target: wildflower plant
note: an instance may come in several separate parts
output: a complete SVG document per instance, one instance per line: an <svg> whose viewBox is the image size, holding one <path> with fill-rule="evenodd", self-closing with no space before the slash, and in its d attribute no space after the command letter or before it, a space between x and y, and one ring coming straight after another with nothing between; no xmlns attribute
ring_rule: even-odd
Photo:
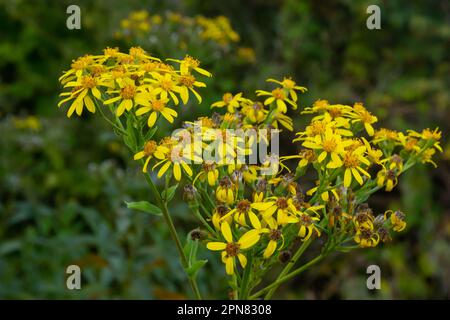
<svg viewBox="0 0 450 320"><path fill-rule="evenodd" d="M59 79L64 89L59 106L67 105L67 116L82 115L84 110L100 114L123 140L138 161L155 199L155 204L144 201L129 203L130 207L162 215L169 229L195 296L201 298L196 279L197 274L208 261L197 258L197 248L201 245L218 254L228 278L233 299L270 299L278 287L336 251L346 252L359 248L369 248L391 240L393 233L406 229L407 216L400 211L374 212L367 203L370 196L380 189L392 191L402 174L418 163L433 163L434 153L442 151L439 142L441 134L438 130L408 131L404 133L382 128L376 130L377 119L360 102L353 105L331 104L325 100L318 100L310 107L305 108L299 113L312 119L305 129L296 133L289 150L298 150L284 156L278 153L278 133L294 130L293 120L287 113L297 109L300 94L307 90L289 77L281 80L269 79L271 90L256 90L256 97L263 97L262 101L248 98L241 92L227 93L210 107L223 112L186 122L171 135L157 141L153 139L161 122L173 123L181 104L202 103L203 78L211 76L196 59L188 56L180 60L174 59L161 60L148 54L140 47L132 47L127 54L108 47L101 55L88 55L78 58ZM185 244L181 241L169 212L169 204L178 188L183 188L183 197L200 226L192 231ZM299 260L308 248L317 251L316 258L299 265ZM282 265L282 270L274 281L268 284L265 275L272 269Z"/></svg>

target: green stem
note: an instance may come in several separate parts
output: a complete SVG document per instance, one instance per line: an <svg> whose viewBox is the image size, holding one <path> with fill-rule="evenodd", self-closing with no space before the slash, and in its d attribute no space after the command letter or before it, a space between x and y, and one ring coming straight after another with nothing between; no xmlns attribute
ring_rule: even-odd
<svg viewBox="0 0 450 320"><path fill-rule="evenodd" d="M239 297L242 301L248 299L249 285L250 276L252 268L253 260L253 255L250 253L248 256L247 264L245 269L244 272L241 284L241 291Z"/></svg>
<svg viewBox="0 0 450 320"><path fill-rule="evenodd" d="M238 292L238 283L236 273L233 273L232 278L232 279L235 289L233 289L232 298L233 296L232 300L237 300L239 299Z"/></svg>
<svg viewBox="0 0 450 320"><path fill-rule="evenodd" d="M96 109L99 110L100 113L103 119L106 121L117 130L122 134L126 135L127 133L126 131L119 127L105 115L102 109L96 101L94 101L95 105L96 105Z"/></svg>
<svg viewBox="0 0 450 320"><path fill-rule="evenodd" d="M188 261L184 253L183 248L168 210L167 205L163 200L160 193L149 175L145 175L147 182L155 195L157 201L162 211L163 216L168 227L171 235L176 245L177 250L179 254L181 263L185 271L189 266ZM191 287L197 299L201 301L201 295L197 284L195 280L190 277L188 277Z"/></svg>
<svg viewBox="0 0 450 320"><path fill-rule="evenodd" d="M214 235L217 236L217 232L215 231L203 217L199 211L199 205L197 204L189 204L190 209L193 211L196 216L200 221L206 229L208 229L209 232Z"/></svg>
<svg viewBox="0 0 450 320"><path fill-rule="evenodd" d="M262 289L251 296L250 299L255 299L264 294L265 292L270 290L279 286L283 283L291 279L307 269L311 266L317 263L326 257L325 256L321 254L312 260L297 269L281 278L277 280L268 286ZM265 299L268 299L266 295Z"/></svg>
<svg viewBox="0 0 450 320"><path fill-rule="evenodd" d="M285 276L286 276L302 255L307 248L308 248L312 241L312 239L309 239L303 243L283 270L282 270L277 278L274 283L275 283L281 279ZM273 287L272 287L265 297L265 299L270 299L278 287L278 285Z"/></svg>

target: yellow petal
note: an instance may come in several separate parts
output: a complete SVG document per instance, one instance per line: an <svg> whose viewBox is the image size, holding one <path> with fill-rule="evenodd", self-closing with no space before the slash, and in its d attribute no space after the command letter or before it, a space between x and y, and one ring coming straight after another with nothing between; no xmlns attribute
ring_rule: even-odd
<svg viewBox="0 0 450 320"><path fill-rule="evenodd" d="M228 275L232 275L234 272L234 258L232 257L227 257L225 261L226 268L226 272Z"/></svg>
<svg viewBox="0 0 450 320"><path fill-rule="evenodd" d="M150 111L152 109L149 107L142 107L138 109L135 114L137 115L135 116L141 116L141 115L146 113Z"/></svg>
<svg viewBox="0 0 450 320"><path fill-rule="evenodd" d="M220 251L225 249L227 244L222 242L210 242L208 243L207 244L207 248L210 250L216 251Z"/></svg>
<svg viewBox="0 0 450 320"><path fill-rule="evenodd" d="M247 258L241 253L240 252L237 256L240 263L243 269L244 268L245 268L247 264Z"/></svg>
<svg viewBox="0 0 450 320"><path fill-rule="evenodd" d="M161 168L158 173L157 176L159 178L161 178L170 166L171 164L168 160Z"/></svg>
<svg viewBox="0 0 450 320"><path fill-rule="evenodd" d="M328 152L324 151L319 155L318 160L318 162L320 163L326 158L327 154L327 153Z"/></svg>
<svg viewBox="0 0 450 320"><path fill-rule="evenodd" d="M214 173L211 171L210 171L207 173L208 183L210 186L214 186L215 184L215 179L216 181Z"/></svg>
<svg viewBox="0 0 450 320"><path fill-rule="evenodd" d="M229 226L228 222L224 221L221 226L221 231L226 241L229 243L233 242L233 239L230 226Z"/></svg>
<svg viewBox="0 0 450 320"><path fill-rule="evenodd" d="M116 114L119 118L124 112L126 107L126 103L124 102L127 100L122 100L118 107L117 106Z"/></svg>
<svg viewBox="0 0 450 320"><path fill-rule="evenodd" d="M93 95L96 99L101 100L101 94L99 90L97 90L99 89L95 87L91 89L91 91Z"/></svg>
<svg viewBox="0 0 450 320"><path fill-rule="evenodd" d="M152 112L148 119L147 123L149 127L153 127L157 119L157 114L156 112Z"/></svg>
<svg viewBox="0 0 450 320"><path fill-rule="evenodd" d="M104 101L103 104L106 105L113 103L121 99L121 96L118 96L114 97Z"/></svg>
<svg viewBox="0 0 450 320"><path fill-rule="evenodd" d="M255 229L261 229L261 224L255 213L250 211L248 214L249 216L250 221L252 225Z"/></svg>
<svg viewBox="0 0 450 320"><path fill-rule="evenodd" d="M247 232L239 239L238 243L240 244L240 248L242 249L246 249L251 247L256 244L259 240L260 239L260 235L258 230L251 230Z"/></svg>
<svg viewBox="0 0 450 320"><path fill-rule="evenodd" d="M183 104L185 104L186 105L188 101L189 97L189 93L188 88L183 86L180 91L180 96L183 102Z"/></svg>
<svg viewBox="0 0 450 320"><path fill-rule="evenodd" d="M193 173L191 168L184 162L181 162L181 164L184 170L188 176L192 176Z"/></svg>
<svg viewBox="0 0 450 320"><path fill-rule="evenodd" d="M344 186L348 188L350 186L351 182L351 171L348 167L345 171L344 178Z"/></svg>
<svg viewBox="0 0 450 320"><path fill-rule="evenodd" d="M92 100L89 95L86 95L84 99L84 102L89 112L90 111L91 113L95 113L95 106Z"/></svg>
<svg viewBox="0 0 450 320"><path fill-rule="evenodd" d="M266 259L272 256L277 247L277 242L273 240L270 240L263 254L263 257Z"/></svg>
<svg viewBox="0 0 450 320"><path fill-rule="evenodd" d="M148 157L147 158L144 164L142 171L145 173L147 172L147 168L150 160L152 157L150 156Z"/></svg>
<svg viewBox="0 0 450 320"><path fill-rule="evenodd" d="M178 163L174 163L173 170L174 176L177 181L180 181L181 177L181 171L180 164Z"/></svg>
<svg viewBox="0 0 450 320"><path fill-rule="evenodd" d="M145 156L145 152L143 151L136 153L133 158L135 159L133 160L138 160L143 158Z"/></svg>
<svg viewBox="0 0 450 320"><path fill-rule="evenodd" d="M358 171L354 168L351 169L351 170L353 174L353 175L359 184L361 185L363 184L363 180L361 176Z"/></svg>

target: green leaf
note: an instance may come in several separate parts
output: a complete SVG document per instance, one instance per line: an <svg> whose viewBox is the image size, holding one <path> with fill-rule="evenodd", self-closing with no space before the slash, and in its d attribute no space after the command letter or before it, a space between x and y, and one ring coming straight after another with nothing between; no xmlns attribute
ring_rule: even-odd
<svg viewBox="0 0 450 320"><path fill-rule="evenodd" d="M125 202L128 208L138 210L155 215L162 215L162 212L160 208L146 201L130 202Z"/></svg>
<svg viewBox="0 0 450 320"><path fill-rule="evenodd" d="M164 198L166 202L169 202L174 197L176 189L177 189L178 185L178 184L172 186L167 189L167 198L166 195L166 191L165 189L162 193L163 200Z"/></svg>
<svg viewBox="0 0 450 320"><path fill-rule="evenodd" d="M197 276L198 272L208 261L209 260L199 260L195 262L188 268L186 270L187 273L190 278L194 278Z"/></svg>
<svg viewBox="0 0 450 320"><path fill-rule="evenodd" d="M135 151L137 143L133 125L132 118L133 117L128 117L126 125L126 136L124 136L124 141L127 146L132 150Z"/></svg>

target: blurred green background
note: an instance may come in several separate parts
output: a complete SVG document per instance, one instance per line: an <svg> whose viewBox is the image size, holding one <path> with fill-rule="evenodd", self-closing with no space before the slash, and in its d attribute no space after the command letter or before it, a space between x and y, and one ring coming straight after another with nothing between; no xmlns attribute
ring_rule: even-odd
<svg viewBox="0 0 450 320"><path fill-rule="evenodd" d="M304 299L371 299L450 298L450 151L448 135L450 130L450 5L447 0L425 1L355 1L345 0L317 1L283 0L273 1L253 0L203 1L199 0L133 1L62 1L0 0L0 298L82 298L169 299L186 298L189 289L163 221L159 218L127 209L123 201L151 199L138 167L130 158L130 154L104 123L90 115L83 115L83 121L67 120L65 111L56 107L60 88L57 80L62 71L68 69L72 59L87 53L98 54L105 46L120 46L123 51L136 43L153 54L181 59L187 52L199 58L215 76L209 81L202 105L192 105L188 117L209 113L209 103L219 100L225 90L246 91L251 98L255 88L266 88L265 78L290 76L310 90L301 97L300 106L307 106L319 98L338 103L364 102L369 110L379 117L381 125L401 130L440 126L443 132L444 154L439 156L437 169L423 166L416 167L402 177L399 187L392 193L378 193L370 202L379 213L388 208L400 208L407 213L408 228L390 244L368 250L336 255L328 261L281 288L275 298ZM122 20L135 10L147 10L152 15L166 16L168 11L184 16L227 17L241 40L225 45L214 43L168 41L185 35L185 27L168 29L169 37L160 39L146 35L118 37ZM200 289L207 298L227 298L226 281L222 267L216 257L203 250L200 255L210 260L199 276ZM171 206L182 237L198 225L178 195ZM82 290L69 291L66 287L66 266L77 263L82 269ZM366 287L366 266L378 264L382 271L382 290L369 291ZM75 3L81 7L82 30L67 30L66 7ZM381 9L381 30L368 30L366 7L377 3ZM306 122L298 113L294 118L298 129Z"/></svg>

